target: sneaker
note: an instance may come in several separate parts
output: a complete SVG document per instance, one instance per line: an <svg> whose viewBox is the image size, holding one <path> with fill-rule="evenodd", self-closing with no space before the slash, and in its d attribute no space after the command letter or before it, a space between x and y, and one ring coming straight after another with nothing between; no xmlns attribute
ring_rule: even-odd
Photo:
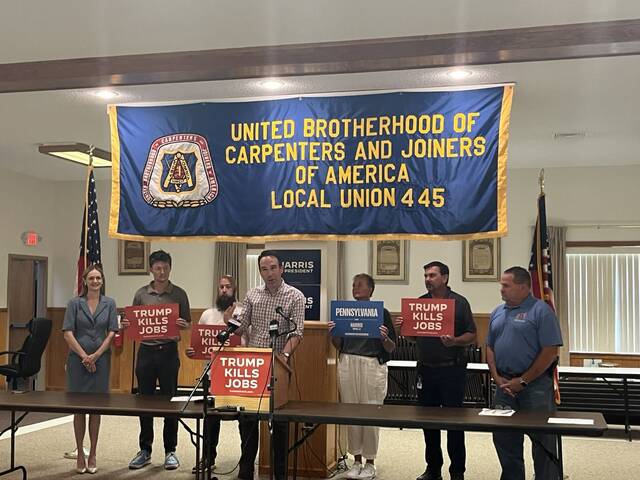
<svg viewBox="0 0 640 480"><path fill-rule="evenodd" d="M177 469L180 465L180 463L177 457L174 452L170 452L166 454L166 455L164 463L164 469L168 470L172 470Z"/></svg>
<svg viewBox="0 0 640 480"><path fill-rule="evenodd" d="M354 463L352 467L348 470L345 477L351 479L355 479L359 478L360 473L362 469L362 464L358 463Z"/></svg>
<svg viewBox="0 0 640 480"><path fill-rule="evenodd" d="M151 456L149 452L145 450L140 450L133 459L129 462L129 469L140 469L151 463Z"/></svg>
<svg viewBox="0 0 640 480"><path fill-rule="evenodd" d="M199 466L199 469L201 472L206 470L207 468L207 463L205 459L203 457L198 464L199 465L192 468L192 474L196 475L197 471L197 467ZM211 466L211 470L214 471L216 467L214 462Z"/></svg>
<svg viewBox="0 0 640 480"><path fill-rule="evenodd" d="M357 478L361 480L370 480L376 477L376 470L375 466L371 463L365 463L362 467L359 475Z"/></svg>
<svg viewBox="0 0 640 480"><path fill-rule="evenodd" d="M64 458L69 459L77 459L78 449L77 451L77 448L72 451L68 452L65 452L63 455ZM85 447L83 447L84 452L85 456L89 456L89 451L90 450Z"/></svg>

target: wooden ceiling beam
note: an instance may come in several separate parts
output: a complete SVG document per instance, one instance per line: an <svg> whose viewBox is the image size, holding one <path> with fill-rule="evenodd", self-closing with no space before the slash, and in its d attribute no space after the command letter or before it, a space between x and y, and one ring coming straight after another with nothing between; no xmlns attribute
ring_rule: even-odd
<svg viewBox="0 0 640 480"><path fill-rule="evenodd" d="M475 65L557 60L640 54L640 19L446 34L319 43L239 48L55 60L18 63L0 64L0 93L118 86L291 76L337 74Z"/></svg>

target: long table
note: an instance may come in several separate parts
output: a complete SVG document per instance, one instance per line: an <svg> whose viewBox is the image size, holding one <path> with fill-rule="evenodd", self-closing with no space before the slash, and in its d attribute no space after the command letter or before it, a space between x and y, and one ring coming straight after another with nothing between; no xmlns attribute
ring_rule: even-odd
<svg viewBox="0 0 640 480"><path fill-rule="evenodd" d="M562 478L563 470L562 447L561 435L599 437L607 430L607 425L602 414L589 412L541 412L537 411L517 412L509 417L483 416L479 415L480 409L464 408L439 408L404 405L381 405L291 401L275 412L275 420L296 423L295 432L299 423L360 425L405 428L425 428L487 432L504 431L513 431L534 432L555 435L557 442L557 457L552 458L557 464ZM588 425L565 423L549 423L549 418L582 419L594 422Z"/></svg>
<svg viewBox="0 0 640 480"><path fill-rule="evenodd" d="M515 431L538 432L556 435L559 455L555 459L562 471L562 435L591 436L602 436L607 428L603 415L596 413L563 411L552 414L541 412L518 412L510 417L491 417L478 415L480 410L463 408L456 409L398 405L378 405L291 401L274 412L274 420L292 423L338 424L412 428L430 428L475 431ZM155 396L150 397L122 394L86 394L55 392L31 392L23 394L13 394L9 392L0 392L0 410L11 411L11 469L0 472L0 476L20 470L26 480L27 472L25 466L15 466L15 433L17 429L16 412L42 412L103 414L121 416L163 416L198 419L202 418L202 406L192 404L182 411L183 403L170 402L168 397ZM556 417L593 420L593 425L557 424L548 424L549 416ZM199 459L200 442L199 444L200 422L197 427L196 463ZM241 415L258 415L261 420L266 418L265 413L246 412Z"/></svg>
<svg viewBox="0 0 640 480"><path fill-rule="evenodd" d="M11 425L7 428L11 430L11 451L10 468L0 472L0 477L16 471L21 471L23 479L27 479L27 471L24 466L15 464L15 434L21 420L28 412L36 412L101 414L119 416L136 416L145 415L161 417L173 417L197 419L201 419L203 415L202 405L189 404L182 412L183 402L170 402L169 397L159 396L142 396L126 394L88 394L46 391L36 391L18 394L8 392L0 392L0 410L11 411ZM196 465L199 465L200 437L200 422L196 422ZM17 419L16 412L26 412Z"/></svg>
<svg viewBox="0 0 640 480"><path fill-rule="evenodd" d="M585 367L559 366L558 371L561 388L563 379L576 379L585 378L601 380L611 387L623 401L623 413L626 433L631 440L631 413L632 407L630 399L635 397L637 403L637 387L633 384L635 393L630 392L630 383L640 381L640 368ZM489 369L487 363L467 363L467 373L485 375L484 387L485 405L491 405L491 386ZM416 365L416 360L392 360L387 363L391 376L394 371L415 371ZM597 410L586 405L585 410ZM583 410L572 404L574 410Z"/></svg>

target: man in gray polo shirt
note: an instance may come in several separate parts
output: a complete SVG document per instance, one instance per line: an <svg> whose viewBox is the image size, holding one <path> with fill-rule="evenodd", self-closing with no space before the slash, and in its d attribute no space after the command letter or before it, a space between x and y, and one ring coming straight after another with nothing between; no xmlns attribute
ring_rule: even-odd
<svg viewBox="0 0 640 480"><path fill-rule="evenodd" d="M181 337L176 337L171 339L151 340L141 342L136 361L136 375L139 393L143 395L152 395L156 393L156 382L160 386L160 394L174 396L177 390L178 373L180 364L177 345ZM152 253L149 258L150 270L154 280L136 291L132 305L179 304L179 317L176 323L180 329L187 329L191 320L189 300L185 291L168 280L171 270L171 257L167 252L160 250ZM154 435L153 426L153 417L141 416L139 442L140 450L129 464L129 469L139 469L151 463L151 455ZM177 444L178 418L164 418L163 438L165 453L164 469L170 470L178 468L180 464L175 452ZM123 327L129 326L129 321L123 320Z"/></svg>
<svg viewBox="0 0 640 480"><path fill-rule="evenodd" d="M562 345L561 331L555 312L543 301L531 296L531 279L528 271L521 267L511 267L504 272L501 278L501 294L505 303L497 307L491 314L487 342L487 361L492 376L497 386L494 402L496 408L504 408L516 410L538 410L555 411L553 384L553 371L558 355L558 347ZM502 469L501 480L525 480L525 473L523 455L523 432L497 432L492 435ZM558 471L548 453L557 456L555 436L530 433L536 479L558 480Z"/></svg>

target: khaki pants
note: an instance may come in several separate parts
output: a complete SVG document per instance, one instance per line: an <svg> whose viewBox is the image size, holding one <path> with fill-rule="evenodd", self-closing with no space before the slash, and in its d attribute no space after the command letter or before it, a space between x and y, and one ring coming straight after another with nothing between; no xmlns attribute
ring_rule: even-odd
<svg viewBox="0 0 640 480"><path fill-rule="evenodd" d="M388 373L386 365L381 365L377 358L348 354L340 354L338 364L338 378L340 395L342 403L383 404L387 391L387 385ZM361 455L366 459L375 459L377 454L379 439L379 428L366 426L347 426L349 452L353 455Z"/></svg>

